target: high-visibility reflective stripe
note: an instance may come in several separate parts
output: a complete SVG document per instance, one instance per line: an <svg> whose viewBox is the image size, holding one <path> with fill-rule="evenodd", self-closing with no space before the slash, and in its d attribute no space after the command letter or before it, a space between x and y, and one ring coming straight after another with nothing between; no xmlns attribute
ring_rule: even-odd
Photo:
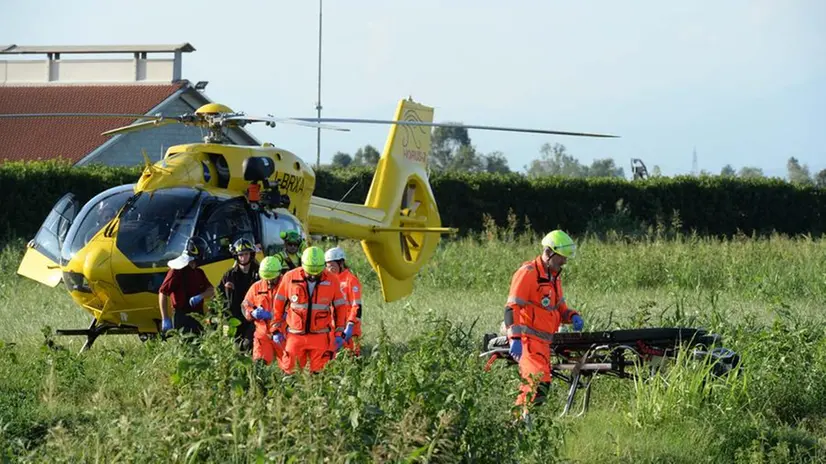
<svg viewBox="0 0 826 464"><path fill-rule="evenodd" d="M356 305L360 305L362 304L362 300L361 299L358 299L354 300L353 304Z"/></svg>
<svg viewBox="0 0 826 464"><path fill-rule="evenodd" d="M559 300L556 305L552 306L546 307L534 301L530 300L525 300L515 296L509 296L506 304L514 304L524 306L531 305L544 310L553 311L557 309L561 304L565 302L564 296Z"/></svg>
<svg viewBox="0 0 826 464"><path fill-rule="evenodd" d="M323 334L330 333L331 329L330 328L326 328L318 331L311 331L308 333L315 334ZM297 330L295 329L289 328L286 330L290 333L297 334L306 334L306 332Z"/></svg>
<svg viewBox="0 0 826 464"><path fill-rule="evenodd" d="M329 306L330 305L313 303L311 306L312 310L325 310L329 309Z"/></svg>
<svg viewBox="0 0 826 464"><path fill-rule="evenodd" d="M333 305L337 306L341 305L345 305L348 303L347 299L337 299L333 301Z"/></svg>
<svg viewBox="0 0 826 464"><path fill-rule="evenodd" d="M511 337L512 336L529 335L537 337L544 341L553 342L553 334L537 330L527 326L521 325L514 325L508 329L508 336Z"/></svg>
<svg viewBox="0 0 826 464"><path fill-rule="evenodd" d="M294 309L307 309L309 305L305 303L291 303L291 307Z"/></svg>
<svg viewBox="0 0 826 464"><path fill-rule="evenodd" d="M279 301L287 301L287 300L286 296L280 295L276 295L276 300Z"/></svg>

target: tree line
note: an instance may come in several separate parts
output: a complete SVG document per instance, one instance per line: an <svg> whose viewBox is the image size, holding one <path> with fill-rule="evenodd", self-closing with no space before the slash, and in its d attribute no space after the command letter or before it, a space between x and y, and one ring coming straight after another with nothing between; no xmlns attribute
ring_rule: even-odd
<svg viewBox="0 0 826 464"><path fill-rule="evenodd" d="M473 144L466 128L457 126L434 127L431 136L431 154L429 160L429 167L432 171L443 172L467 172L512 173L504 152L496 151L487 154L480 152ZM562 176L579 178L598 177L612 177L625 178L625 170L616 164L613 158L596 159L589 165L582 163L560 143L546 143L541 146L538 157L524 167L527 177L532 178L547 176ZM374 166L378 163L381 153L373 146L369 144L361 148L353 155L339 151L333 156L331 167L340 168ZM790 157L787 162L787 180L792 183L826 188L826 168L815 174L810 173L808 165L803 165L794 157ZM721 169L719 176L747 179L762 178L766 177L762 169L754 166L744 166L737 170L728 163ZM653 165L649 177L663 177L660 166ZM703 170L697 173L701 176L714 176L710 171Z"/></svg>

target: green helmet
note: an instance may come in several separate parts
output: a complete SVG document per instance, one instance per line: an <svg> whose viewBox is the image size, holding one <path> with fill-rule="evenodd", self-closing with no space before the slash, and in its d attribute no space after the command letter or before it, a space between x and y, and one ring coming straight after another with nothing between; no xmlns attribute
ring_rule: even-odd
<svg viewBox="0 0 826 464"><path fill-rule="evenodd" d="M550 248L552 252L563 256L567 258L572 258L575 256L576 246L571 237L561 230L554 230L546 235L541 242L542 246Z"/></svg>
<svg viewBox="0 0 826 464"><path fill-rule="evenodd" d="M266 256L262 261L259 267L259 274L262 279L268 280L276 278L281 272L283 266L281 258L277 256Z"/></svg>
<svg viewBox="0 0 826 464"><path fill-rule="evenodd" d="M286 243L301 244L302 239L298 231L292 230L286 231L280 231L280 236L284 241Z"/></svg>
<svg viewBox="0 0 826 464"><path fill-rule="evenodd" d="M323 250L315 245L306 249L303 253L301 259L302 267L307 274L314 275L320 274L324 269L326 264Z"/></svg>

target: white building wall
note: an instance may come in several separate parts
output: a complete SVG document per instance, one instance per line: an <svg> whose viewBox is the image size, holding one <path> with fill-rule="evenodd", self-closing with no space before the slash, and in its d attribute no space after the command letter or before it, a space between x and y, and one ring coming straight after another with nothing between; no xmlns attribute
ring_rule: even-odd
<svg viewBox="0 0 826 464"><path fill-rule="evenodd" d="M54 61L53 65L56 69L56 76L51 80L55 80L68 83L79 82L126 82L135 80L135 60L109 59L111 60L72 60L68 61L60 60Z"/></svg>
<svg viewBox="0 0 826 464"><path fill-rule="evenodd" d="M175 71L176 63L174 59L83 59L35 60L16 59L14 60L0 60L0 84L11 84L32 83L36 84L55 83L118 82L172 82L176 80Z"/></svg>
<svg viewBox="0 0 826 464"><path fill-rule="evenodd" d="M47 82L49 74L48 62L45 60L18 60L0 61L0 69L3 69L0 73L0 84L10 84L36 82Z"/></svg>

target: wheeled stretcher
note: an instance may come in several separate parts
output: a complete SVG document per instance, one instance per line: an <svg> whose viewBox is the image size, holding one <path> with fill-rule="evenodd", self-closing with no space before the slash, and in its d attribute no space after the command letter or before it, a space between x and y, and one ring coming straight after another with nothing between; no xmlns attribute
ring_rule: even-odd
<svg viewBox="0 0 826 464"><path fill-rule="evenodd" d="M566 403L562 415L569 414L579 388L585 390L582 407L577 416L584 414L589 406L592 382L597 374L625 378L634 378L642 372L654 374L667 359L675 359L680 349L690 349L692 359L711 362L711 375L722 376L740 366L740 356L732 350L722 347L722 337L696 328L646 328L641 329L589 332L577 332L555 333L551 345L552 377L563 381L570 386ZM486 333L483 338L481 357L488 358L484 368L488 371L497 360L504 360L511 364L518 364L509 354L509 342L506 336L494 333Z"/></svg>

